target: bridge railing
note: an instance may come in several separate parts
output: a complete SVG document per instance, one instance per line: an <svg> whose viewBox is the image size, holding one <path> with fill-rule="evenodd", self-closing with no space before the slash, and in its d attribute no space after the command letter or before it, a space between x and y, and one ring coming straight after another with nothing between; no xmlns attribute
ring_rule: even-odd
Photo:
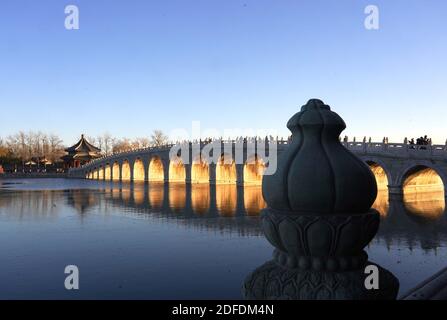
<svg viewBox="0 0 447 320"><path fill-rule="evenodd" d="M394 156L424 158L442 158L447 159L447 145L415 145L400 143L366 142L354 142L356 141L347 142L343 141L342 143L346 148L355 153L381 155L386 154ZM112 162L124 155L135 155L143 152L158 151L156 152L168 150L177 144L171 143L160 146L153 146L128 150L101 157L94 160L84 165L79 168L71 169L73 172L84 169L83 168L92 166L96 163L100 163L105 161ZM251 142L266 143L270 141L270 140L256 138L246 138L244 139L230 139L203 140L199 140L181 143L188 143L191 145L195 145L199 144L203 146L209 143L219 141L223 144L244 142L243 143ZM290 143L290 140L286 139L273 140L279 145L285 146Z"/></svg>
<svg viewBox="0 0 447 320"><path fill-rule="evenodd" d="M396 156L405 156L428 157L443 157L447 159L447 145L415 145L400 143L364 142L342 142L343 145L351 151L360 153L369 154L388 154Z"/></svg>
<svg viewBox="0 0 447 320"><path fill-rule="evenodd" d="M110 155L106 155L95 159L84 165L78 168L74 168L71 170L80 170L87 166L89 167L97 163L104 162L104 160L112 161L125 155L132 155L137 154L142 152L159 151L163 151L171 149L175 145L184 143L194 145L200 144L202 146L214 142L219 141L223 144L234 143L238 143L242 142L245 144L249 142L255 142L260 143L265 142L269 142L270 140L263 139L257 138L251 138L239 139L227 139L205 140L201 141L197 140L189 142L187 141L175 143L171 143L160 146L151 146L143 148L139 148L131 149L114 153ZM274 141L279 145L286 145L291 142L286 139L279 139Z"/></svg>

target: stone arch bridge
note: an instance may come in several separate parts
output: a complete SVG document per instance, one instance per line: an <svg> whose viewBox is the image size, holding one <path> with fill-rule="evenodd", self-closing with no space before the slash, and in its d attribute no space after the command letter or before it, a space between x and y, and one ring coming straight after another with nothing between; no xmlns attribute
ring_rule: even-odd
<svg viewBox="0 0 447 320"><path fill-rule="evenodd" d="M221 141L222 150L229 150L233 152L221 153L221 159L215 163L206 163L199 159L190 158L188 163L183 164L177 159L170 159L170 152L172 145L133 150L115 154L97 159L79 168L69 169L68 176L74 178L80 178L121 181L141 181L146 182L150 181L218 184L223 183L233 183L238 185L261 184L262 178L262 172L258 167L263 167L263 163L268 162L264 154L269 154L269 144L264 141L265 147L263 154L257 152L257 148L249 148L245 139L243 143L234 140L230 141ZM403 187L408 177L428 169L433 170L443 182L445 198L447 195L447 145L411 145L399 143L348 142L342 142L342 144L373 168L378 166L384 173L390 196L403 196ZM285 140L278 140L275 145L279 155L285 150L289 142ZM236 163L233 158L239 148L243 156L243 163ZM207 144L203 143L189 143L189 148L205 148Z"/></svg>

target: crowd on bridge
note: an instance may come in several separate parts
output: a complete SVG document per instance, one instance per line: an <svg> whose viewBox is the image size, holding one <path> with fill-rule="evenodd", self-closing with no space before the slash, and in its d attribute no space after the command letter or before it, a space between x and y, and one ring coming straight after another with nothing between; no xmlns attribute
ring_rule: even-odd
<svg viewBox="0 0 447 320"><path fill-rule="evenodd" d="M422 136L416 139L416 144L414 138L412 138L408 141L406 137L404 143L410 145L410 148L414 148L414 144L415 145L421 146L432 145L432 139L427 137L427 135L423 136L422 138ZM424 149L424 147L421 148Z"/></svg>
<svg viewBox="0 0 447 320"><path fill-rule="evenodd" d="M409 141L407 137L406 136L403 142L405 145L416 146L431 146L432 144L432 139L426 135L420 137L416 139L412 138ZM361 142L366 143L372 143L372 138L370 137L367 139L366 135ZM384 144L388 144L389 142L389 138L387 137L383 137L382 142ZM350 139L346 135L342 138L344 143L348 143ZM356 137L353 137L353 138L352 142L356 143ZM445 143L447 146L447 139ZM340 141L342 140L340 136Z"/></svg>

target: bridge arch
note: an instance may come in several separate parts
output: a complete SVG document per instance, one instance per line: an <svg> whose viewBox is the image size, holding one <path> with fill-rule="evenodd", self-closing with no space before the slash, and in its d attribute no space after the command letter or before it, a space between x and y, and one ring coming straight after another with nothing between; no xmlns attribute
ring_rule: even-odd
<svg viewBox="0 0 447 320"><path fill-rule="evenodd" d="M209 165L206 159L202 158L201 155L197 155L193 160L192 162L191 169L191 182L194 183L209 183L210 178Z"/></svg>
<svg viewBox="0 0 447 320"><path fill-rule="evenodd" d="M401 183L403 191L403 199L405 208L412 216L422 218L425 220L436 220L445 214L446 190L446 186L447 178L444 171L431 163L422 162L417 164L409 165L403 169L399 178L399 183Z"/></svg>
<svg viewBox="0 0 447 320"><path fill-rule="evenodd" d="M126 160L123 160L121 167L121 181L131 181L131 170L129 160L125 159Z"/></svg>
<svg viewBox="0 0 447 320"><path fill-rule="evenodd" d="M169 182L185 182L186 180L186 171L185 166L182 161L180 157L174 157L170 159L169 164Z"/></svg>
<svg viewBox="0 0 447 320"><path fill-rule="evenodd" d="M106 180L110 180L108 181L112 180L112 173L110 163L106 163L105 167L104 178Z"/></svg>
<svg viewBox="0 0 447 320"><path fill-rule="evenodd" d="M136 181L144 181L146 180L145 173L145 168L143 160L139 157L137 157L134 162L133 165L133 180Z"/></svg>
<svg viewBox="0 0 447 320"><path fill-rule="evenodd" d="M264 160L256 154L252 154L254 155L249 156L246 161L244 165L243 174L243 179L244 185L262 185L262 180L263 176L266 166Z"/></svg>
<svg viewBox="0 0 447 320"><path fill-rule="evenodd" d="M104 178L104 170L102 165L100 165L98 169L98 180L103 180Z"/></svg>
<svg viewBox="0 0 447 320"><path fill-rule="evenodd" d="M409 187L418 188L420 192L427 191L432 191L435 189L445 191L445 187L447 184L447 175L439 168L435 165L430 163L419 163L417 164L413 164L406 167L401 171L398 182L404 189Z"/></svg>
<svg viewBox="0 0 447 320"><path fill-rule="evenodd" d="M120 165L118 161L116 161L113 163L112 170L112 179L115 181L119 181L121 178L121 174Z"/></svg>
<svg viewBox="0 0 447 320"><path fill-rule="evenodd" d="M376 180L378 190L386 190L388 189L388 185L392 183L392 179L391 172L383 162L377 159L366 159L368 160L364 160L369 167L372 172L373 173Z"/></svg>
<svg viewBox="0 0 447 320"><path fill-rule="evenodd" d="M216 165L216 184L235 184L237 180L236 165L234 160L231 155L224 153L220 156L220 157Z"/></svg>
<svg viewBox="0 0 447 320"><path fill-rule="evenodd" d="M154 155L151 159L149 163L148 174L148 181L155 182L162 182L165 180L164 177L164 167L163 163L161 159L158 155Z"/></svg>

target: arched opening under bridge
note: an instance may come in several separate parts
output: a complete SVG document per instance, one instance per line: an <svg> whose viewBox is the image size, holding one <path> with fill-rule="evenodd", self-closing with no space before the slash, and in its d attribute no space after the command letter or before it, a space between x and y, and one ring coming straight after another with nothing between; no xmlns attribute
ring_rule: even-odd
<svg viewBox="0 0 447 320"><path fill-rule="evenodd" d="M263 173L264 173L266 167L264 162L261 158L256 155L252 155L254 156L249 157L246 162L244 166L244 185L256 185L261 186L262 184Z"/></svg>
<svg viewBox="0 0 447 320"><path fill-rule="evenodd" d="M137 158L134 163L133 174L133 180L136 181L145 181L145 172L144 165L143 161L139 158Z"/></svg>
<svg viewBox="0 0 447 320"><path fill-rule="evenodd" d="M216 165L216 184L235 184L237 180L236 167L235 161L234 160L230 155L224 154L223 154Z"/></svg>
<svg viewBox="0 0 447 320"><path fill-rule="evenodd" d="M415 166L406 172L403 178L404 205L410 213L427 219L437 219L444 215L445 209L445 199L444 184L440 175L432 168L425 166Z"/></svg>
<svg viewBox="0 0 447 320"><path fill-rule="evenodd" d="M118 162L115 162L113 165L112 170L113 176L113 180L115 181L119 181L120 179L120 167Z"/></svg>
<svg viewBox="0 0 447 320"><path fill-rule="evenodd" d="M105 180L111 180L112 178L111 174L112 174L111 168L110 164L106 164L105 169Z"/></svg>
<svg viewBox="0 0 447 320"><path fill-rule="evenodd" d="M202 156L198 156L193 160L191 168L191 182L194 183L209 183L209 165L206 160L201 157Z"/></svg>
<svg viewBox="0 0 447 320"><path fill-rule="evenodd" d="M164 180L164 169L162 160L157 156L154 156L151 160L149 164L149 172L148 180L152 182L163 182Z"/></svg>
<svg viewBox="0 0 447 320"><path fill-rule="evenodd" d="M388 177L386 172L384 168L379 164L375 162L371 161L367 161L368 166L374 175L377 185L378 192L375 201L372 206L375 209L379 212L382 217L386 216L388 212L389 208Z"/></svg>
<svg viewBox="0 0 447 320"><path fill-rule="evenodd" d="M185 182L186 178L186 172L185 167L183 163L179 157L174 157L176 158L171 159L169 165L169 182Z"/></svg>
<svg viewBox="0 0 447 320"><path fill-rule="evenodd" d="M122 164L121 172L122 176L122 181L130 181L131 179L131 172L130 165L128 160L124 160Z"/></svg>

